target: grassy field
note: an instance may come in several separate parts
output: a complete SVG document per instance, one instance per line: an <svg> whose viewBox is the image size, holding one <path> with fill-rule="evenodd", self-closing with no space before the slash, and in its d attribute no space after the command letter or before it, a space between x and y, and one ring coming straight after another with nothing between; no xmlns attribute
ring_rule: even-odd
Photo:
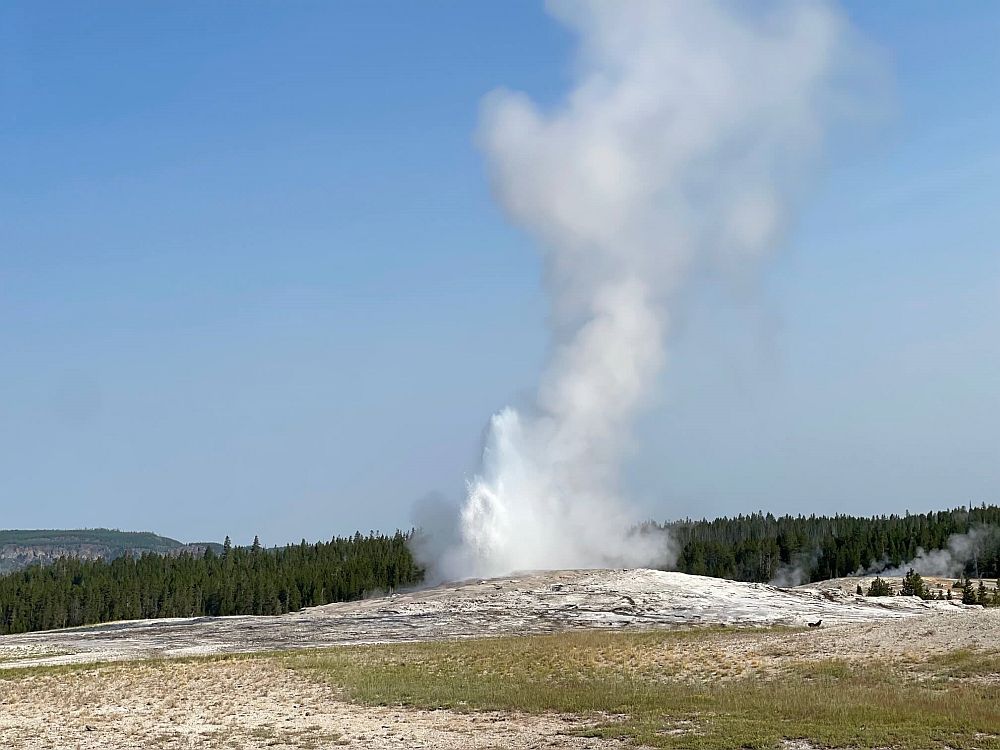
<svg viewBox="0 0 1000 750"><path fill-rule="evenodd" d="M453 715L469 715L481 710L507 712L515 725L524 714L576 716L565 730L583 736L612 738L654 747L719 749L796 747L1000 750L1000 652L962 649L892 662L869 655L848 660L816 658L812 637L791 630L700 629L637 633L582 631L555 635L353 647L278 653L0 671L0 692L14 697L17 681L26 680L20 700L23 706L32 691L51 703L60 694L80 712L79 723L95 722L95 705L144 694L151 725L170 714L169 726L201 711L220 738L243 728L246 746L314 747L318 729L288 723L275 699L327 707L341 699L374 706L449 709ZM247 685L254 685L267 720L248 728L244 705ZM327 697L295 697L295 691L322 687ZM338 744L350 743L335 736L336 720L323 730ZM788 642L800 644L800 651L789 651ZM185 746L171 740L157 747ZM136 732L147 727L137 719ZM234 728L219 729L228 720Z"/></svg>
<svg viewBox="0 0 1000 750"><path fill-rule="evenodd" d="M546 636L338 649L284 656L289 666L328 681L359 703L467 710L479 709L571 713L592 719L587 734L627 739L644 745L669 748L774 748L786 740L801 740L820 747L967 748L1000 748L1000 690L995 679L1000 655L965 652L940 656L924 662L891 665L873 658L868 664L839 661L789 662L765 673L735 663L726 669L726 638L747 638L745 633L691 630L640 634L585 632ZM705 642L716 644L719 663L704 665ZM765 640L769 633L761 631L754 636Z"/></svg>

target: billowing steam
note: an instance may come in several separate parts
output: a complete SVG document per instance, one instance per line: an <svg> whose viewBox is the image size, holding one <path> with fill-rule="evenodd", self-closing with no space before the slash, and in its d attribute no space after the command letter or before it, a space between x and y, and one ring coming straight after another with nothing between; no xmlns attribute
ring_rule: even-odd
<svg viewBox="0 0 1000 750"><path fill-rule="evenodd" d="M768 584L785 588L799 586L810 581L810 573L817 563L820 553L819 548L809 552L801 552L794 556L791 562L780 566L775 572Z"/></svg>
<svg viewBox="0 0 1000 750"><path fill-rule="evenodd" d="M677 292L696 266L732 267L762 258L777 245L805 169L813 163L838 100L844 61L854 61L842 18L824 3L791 1L769 6L711 1L553 0L549 12L579 35L580 49L573 86L563 101L550 108L537 106L526 95L501 89L488 95L482 106L479 142L488 160L495 194L511 220L531 234L542 248L551 303L553 349L530 412L505 408L492 418L479 474L470 482L459 522L458 541L437 560L440 574L449 577L498 575L517 570L667 563L668 547L662 536L630 533L635 520L619 493L619 475L634 418L653 390L666 359L664 345Z"/></svg>
<svg viewBox="0 0 1000 750"><path fill-rule="evenodd" d="M919 548L914 559L897 567L892 567L885 561L870 568L865 574L878 573L885 576L903 576L911 569L923 576L957 578L961 576L970 562L975 563L977 557L986 547L995 543L1000 533L995 526L977 526L965 533L950 535L944 548L929 551Z"/></svg>

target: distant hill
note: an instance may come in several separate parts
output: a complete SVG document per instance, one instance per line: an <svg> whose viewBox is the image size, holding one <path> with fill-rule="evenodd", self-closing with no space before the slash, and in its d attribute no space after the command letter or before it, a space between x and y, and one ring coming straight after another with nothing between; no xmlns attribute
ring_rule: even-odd
<svg viewBox="0 0 1000 750"><path fill-rule="evenodd" d="M211 542L185 543L149 532L133 532L98 528L74 530L0 530L0 574L12 572L36 563L46 564L63 557L111 560L126 554L152 553L174 555L186 552L201 555L210 546L217 551L221 551L221 545Z"/></svg>

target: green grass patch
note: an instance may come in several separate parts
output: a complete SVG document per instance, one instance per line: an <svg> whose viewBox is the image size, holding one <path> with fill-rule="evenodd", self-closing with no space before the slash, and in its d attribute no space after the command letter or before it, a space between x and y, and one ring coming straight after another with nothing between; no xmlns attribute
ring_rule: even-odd
<svg viewBox="0 0 1000 750"><path fill-rule="evenodd" d="M22 666L12 665L0 669L0 682L11 681L37 676L70 674L87 671L111 671L143 662L82 662L78 663L51 665L34 665Z"/></svg>
<svg viewBox="0 0 1000 750"><path fill-rule="evenodd" d="M694 649L705 638L725 639L728 635L698 630L643 633L579 632L547 636L342 648L283 656L289 666L330 682L356 702L465 710L503 710L570 713L587 717L593 726L585 732L595 736L623 738L658 748L779 748L783 740L805 740L820 747L881 748L1000 748L1000 713L997 688L981 683L918 681L884 663L859 666L837 660L790 664L776 677L751 676L725 680L691 679L682 654L686 644Z"/></svg>
<svg viewBox="0 0 1000 750"><path fill-rule="evenodd" d="M977 651L970 649L959 649L933 656L919 666L925 671L931 671L940 676L955 678L995 677L1000 681L1000 651Z"/></svg>
<svg viewBox="0 0 1000 750"><path fill-rule="evenodd" d="M555 635L387 645L359 646L280 653L191 657L170 661L203 663L262 660L280 664L333 686L346 698L365 704L443 708L460 711L487 710L564 713L581 717L579 733L656 747L719 750L737 748L779 748L787 740L801 740L823 748L967 749L1000 750L1000 684L991 679L1000 666L1000 652L955 651L915 664L874 659L864 662L837 660L764 660L757 671L746 672L746 664L758 664L757 655L747 652L747 642L760 641L752 651L764 655L774 631L704 628L647 632L580 631ZM98 670L113 674L160 660L127 663L45 666L0 670L0 682L31 676ZM741 667L727 671L725 660Z"/></svg>

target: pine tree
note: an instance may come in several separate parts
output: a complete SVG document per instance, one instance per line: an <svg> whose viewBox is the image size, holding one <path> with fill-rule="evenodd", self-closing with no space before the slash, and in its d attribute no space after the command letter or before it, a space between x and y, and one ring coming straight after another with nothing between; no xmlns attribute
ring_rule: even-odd
<svg viewBox="0 0 1000 750"><path fill-rule="evenodd" d="M915 596L926 599L927 597L927 592L921 576L911 568L904 577L900 593L901 596Z"/></svg>
<svg viewBox="0 0 1000 750"><path fill-rule="evenodd" d="M965 576L962 588L962 603L967 605L978 604L976 592L969 577Z"/></svg>
<svg viewBox="0 0 1000 750"><path fill-rule="evenodd" d="M887 582L877 576L868 588L867 596L872 597L887 596L891 596L892 594L891 588Z"/></svg>
<svg viewBox="0 0 1000 750"><path fill-rule="evenodd" d="M987 589L983 581L980 580L977 588L976 595L977 603L987 607L989 602L989 597Z"/></svg>

